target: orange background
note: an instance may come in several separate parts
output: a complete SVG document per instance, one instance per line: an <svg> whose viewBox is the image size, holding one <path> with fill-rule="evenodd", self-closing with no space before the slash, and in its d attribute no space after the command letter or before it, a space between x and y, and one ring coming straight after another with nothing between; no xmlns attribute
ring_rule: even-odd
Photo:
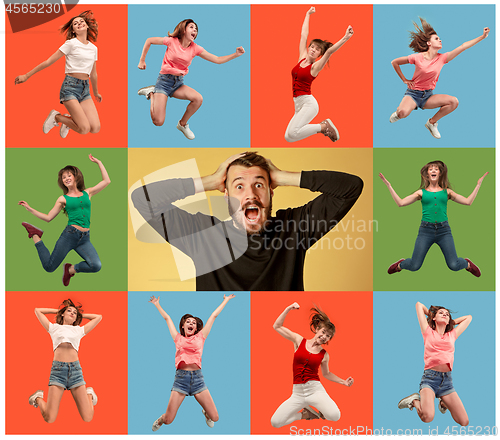
<svg viewBox="0 0 500 440"><path fill-rule="evenodd" d="M6 434L127 434L127 296L127 292L6 292ZM93 387L98 397L94 418L90 424L82 421L70 391L64 392L56 422L48 425L43 419L38 408L34 408L28 404L28 397L38 389L42 389L46 400L51 366L53 358L52 343L50 336L44 329L34 314L35 307L57 308L67 297L82 304L85 313L103 314L102 322L81 340L79 358L87 386ZM55 322L55 315L47 315L51 322Z"/></svg>
<svg viewBox="0 0 500 440"><path fill-rule="evenodd" d="M251 301L251 434L290 434L290 427L295 425L297 429L321 429L325 426L334 430L360 426L372 427L372 339L372 292L252 292ZM285 308L294 302L298 302L301 309L289 311L284 326L310 340L314 336L309 328L311 307L315 304L327 314L336 327L336 334L325 348L330 355L329 370L344 380L351 375L355 380L351 388L328 381L319 373L321 382L329 395L337 404L342 415L338 423L324 420L298 421L278 429L272 427L270 420L276 409L292 394L293 376L292 370L293 352L293 343L280 336L272 327L275 321Z"/></svg>
<svg viewBox="0 0 500 440"><path fill-rule="evenodd" d="M348 25L353 25L354 35L346 44L331 56L330 60L312 84L312 93L318 102L320 110L313 123L318 123L329 117L339 130L340 140L334 144L324 135L315 135L301 141L289 143L284 140L285 130L294 113L291 71L298 61L300 35L302 24L309 6L305 5L251 5L251 12L251 141L252 147L372 147L372 82L372 5L318 5L310 20L309 40L320 38L336 43L344 36Z"/></svg>
<svg viewBox="0 0 500 440"><path fill-rule="evenodd" d="M6 147L87 147L90 143L94 147L127 147L127 23L127 5L79 5L61 17L47 23L22 32L12 33L6 16L6 84L5 88L6 106ZM65 36L59 33L59 28L71 18L88 9L92 9L99 26L99 34L96 44L98 51L97 71L98 75L98 90L102 97L102 103L97 103L94 98L92 88L90 92L100 117L101 129L99 133L83 135L70 131L66 139L61 138L57 126L47 134L43 133L42 126L51 109L66 113L65 107L59 103L59 91L64 78L65 56L51 66L37 73L24 83L19 85L14 85L14 81L17 76L28 72L55 53L65 40Z"/></svg>

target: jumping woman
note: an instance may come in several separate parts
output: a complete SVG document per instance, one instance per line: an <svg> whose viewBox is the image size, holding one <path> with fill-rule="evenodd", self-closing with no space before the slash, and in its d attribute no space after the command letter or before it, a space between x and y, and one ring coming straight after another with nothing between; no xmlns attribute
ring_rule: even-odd
<svg viewBox="0 0 500 440"><path fill-rule="evenodd" d="M52 423L56 420L64 390L70 390L83 420L88 423L93 419L94 407L97 403L97 396L92 387L86 387L78 357L78 352L81 339L97 326L102 319L102 315L90 314L82 314L81 305L77 306L69 299L63 302L62 307L58 309L46 308L35 308L35 313L41 324L52 338L54 357L49 382L49 388L47 400L43 400L43 391L39 390L29 397L29 403L36 408L39 407L43 419L48 423ZM56 324L51 323L45 315L56 314ZM90 320L83 326L79 326L83 319Z"/></svg>
<svg viewBox="0 0 500 440"><path fill-rule="evenodd" d="M472 319L471 315L464 316L453 320L448 309L438 306L431 306L428 310L422 303L417 302L416 311L424 341L424 372L420 384L420 393L415 393L401 400L398 405L399 409L416 408L418 415L423 422L429 423L433 420L435 412L434 399L439 398L439 411L444 414L448 408L454 420L462 426L466 426L470 423L463 404L453 386L451 372L453 368L455 345L455 341L468 327Z"/></svg>
<svg viewBox="0 0 500 440"><path fill-rule="evenodd" d="M232 294L228 296L224 295L224 300L209 317L205 326L200 318L187 314L181 318L178 332L171 318L160 305L159 298L152 296L150 302L154 304L166 322L176 347L175 361L176 367L176 373L175 378L166 412L153 423L152 430L156 431L164 424L171 424L174 420L181 404L186 396L194 396L202 408L202 412L205 417L207 425L212 428L219 418L215 404L205 383L201 368L201 360L204 343L210 332L215 319L219 315L226 305L236 295Z"/></svg>
<svg viewBox="0 0 500 440"><path fill-rule="evenodd" d="M62 279L64 286L68 286L71 277L80 272L87 273L98 272L101 268L101 262L97 253L90 240L90 227L91 197L105 188L110 182L108 174L101 161L89 155L90 160L98 164L103 179L96 186L86 189L82 172L76 166L67 166L59 171L58 178L58 183L64 194L58 198L54 206L47 215L34 209L25 201L17 202L38 218L47 222L52 221L63 209L68 216L68 223L57 242L51 255L41 238L44 231L26 222L22 223L33 240L43 267L48 273L56 270L69 252L73 249L85 260L75 265L68 263L64 264L64 270Z"/></svg>
<svg viewBox="0 0 500 440"><path fill-rule="evenodd" d="M306 14L302 27L299 48L299 61L292 70L293 97L295 109L295 114L289 123L285 133L285 141L292 142L301 140L318 133L322 133L334 142L339 140L339 132L330 119L326 119L319 124L309 124L319 112L319 106L311 91L311 85L329 60L332 54L342 47L354 34L352 26L348 26L344 37L335 44L325 40L313 39L307 47L310 15L315 13L315 8L311 7Z"/></svg>
<svg viewBox="0 0 500 440"><path fill-rule="evenodd" d="M483 181L488 172L481 177L471 195L467 198L454 192L450 187L447 166L441 161L433 161L425 165L420 171L421 177L420 189L403 199L400 198L383 174L379 173L380 177L387 186L393 199L399 207L407 206L419 200L422 204L422 218L412 257L413 258L401 259L391 265L388 270L389 275L404 269L414 271L419 270L430 247L435 243L439 245L449 268L454 271L465 269L478 278L481 274L480 269L468 258L464 259L457 256L453 238L447 216L447 204L449 200L465 205L471 205L475 199Z"/></svg>
<svg viewBox="0 0 500 440"><path fill-rule="evenodd" d="M349 387L353 385L353 377L344 380L329 371L329 355L322 346L328 343L335 333L335 327L326 314L317 308L312 308L310 327L315 335L309 340L283 326L286 317L289 311L299 309L300 305L296 302L286 308L273 325L274 329L282 336L294 344L293 372L294 376L292 396L280 405L271 419L272 427L279 428L301 419L311 420L320 418L332 421L338 421L341 415L338 406L329 396L320 382L318 372L320 365L323 378ZM319 412L309 406L313 405Z"/></svg>
<svg viewBox="0 0 500 440"><path fill-rule="evenodd" d="M34 74L50 66L62 57L66 57L65 71L66 75L60 90L60 103L64 105L69 114L61 115L57 110L51 110L43 125L43 132L46 134L61 123L60 134L62 138L66 137L70 129L80 134L98 133L100 129L100 123L98 113L90 94L89 85L89 78L92 85L93 93L97 101L101 102L102 98L98 91L98 80L96 67L97 55L97 48L93 43L97 40L98 30L98 25L93 16L92 11L88 10L71 19L60 29L61 33L66 33L66 41L53 55L26 74L16 77L15 84L20 84L26 81Z"/></svg>
<svg viewBox="0 0 500 440"><path fill-rule="evenodd" d="M425 126L434 138L441 139L437 126L439 120L455 110L458 106L458 99L453 96L441 94L433 94L442 67L464 51L468 49L487 37L490 31L489 27L485 27L481 36L464 43L452 51L443 54L438 52L442 47L442 42L433 28L424 19L420 18L422 29L413 21L416 32L410 32L410 42L409 46L416 54L397 58L392 61L392 65L400 78L408 87L402 100L396 111L390 117L390 122L392 123L408 116L415 108L428 109L434 109L439 108L438 112L426 122ZM412 79L408 80L403 74L400 66L406 64L415 64L415 70Z"/></svg>
<svg viewBox="0 0 500 440"><path fill-rule="evenodd" d="M245 52L243 47L238 47L235 53L224 56L215 56L194 42L198 34L198 25L191 19L187 19L180 22L175 28L174 32L165 37L152 37L147 39L142 52L138 68L142 70L146 69L146 57L151 44L167 46L159 76L155 85L142 88L138 91L138 95L143 95L151 100L150 112L153 124L157 126L162 126L165 119L167 101L169 97L190 101L184 114L177 124L177 129L181 131L185 137L191 140L196 137L189 127L188 121L191 117L201 106L203 98L200 93L184 84L184 77L189 72L188 68L195 56L199 56L203 59L216 64L223 64L240 56Z"/></svg>

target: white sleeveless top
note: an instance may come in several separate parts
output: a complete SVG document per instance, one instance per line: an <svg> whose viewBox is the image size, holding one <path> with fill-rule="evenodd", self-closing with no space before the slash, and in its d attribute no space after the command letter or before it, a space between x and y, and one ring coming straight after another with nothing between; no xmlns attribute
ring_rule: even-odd
<svg viewBox="0 0 500 440"><path fill-rule="evenodd" d="M61 325L57 324L49 323L49 329L48 331L52 339L54 352L58 346L62 343L67 342L71 343L71 344L76 351L78 352L81 338L85 335L83 326Z"/></svg>

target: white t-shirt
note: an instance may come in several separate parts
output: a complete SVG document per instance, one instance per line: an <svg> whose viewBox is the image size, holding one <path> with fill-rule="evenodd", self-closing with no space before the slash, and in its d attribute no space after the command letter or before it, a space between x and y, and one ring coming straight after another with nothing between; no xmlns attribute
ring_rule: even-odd
<svg viewBox="0 0 500 440"><path fill-rule="evenodd" d="M57 324L49 323L49 329L48 331L52 339L54 352L58 346L62 343L67 342L71 343L71 344L76 351L78 352L81 338L85 335L83 326L61 325Z"/></svg>
<svg viewBox="0 0 500 440"><path fill-rule="evenodd" d="M86 45L82 43L75 37L65 42L59 49L64 54L66 58L65 73L85 73L90 75L95 61L97 61L97 47L89 41Z"/></svg>

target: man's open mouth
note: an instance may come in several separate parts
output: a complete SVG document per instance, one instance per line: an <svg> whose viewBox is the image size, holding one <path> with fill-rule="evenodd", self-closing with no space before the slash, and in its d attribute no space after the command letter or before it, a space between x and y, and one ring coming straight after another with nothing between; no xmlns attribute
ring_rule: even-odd
<svg viewBox="0 0 500 440"><path fill-rule="evenodd" d="M244 213L247 220L248 221L252 223L257 222L260 217L260 207L259 207L255 205L250 205L244 209Z"/></svg>

